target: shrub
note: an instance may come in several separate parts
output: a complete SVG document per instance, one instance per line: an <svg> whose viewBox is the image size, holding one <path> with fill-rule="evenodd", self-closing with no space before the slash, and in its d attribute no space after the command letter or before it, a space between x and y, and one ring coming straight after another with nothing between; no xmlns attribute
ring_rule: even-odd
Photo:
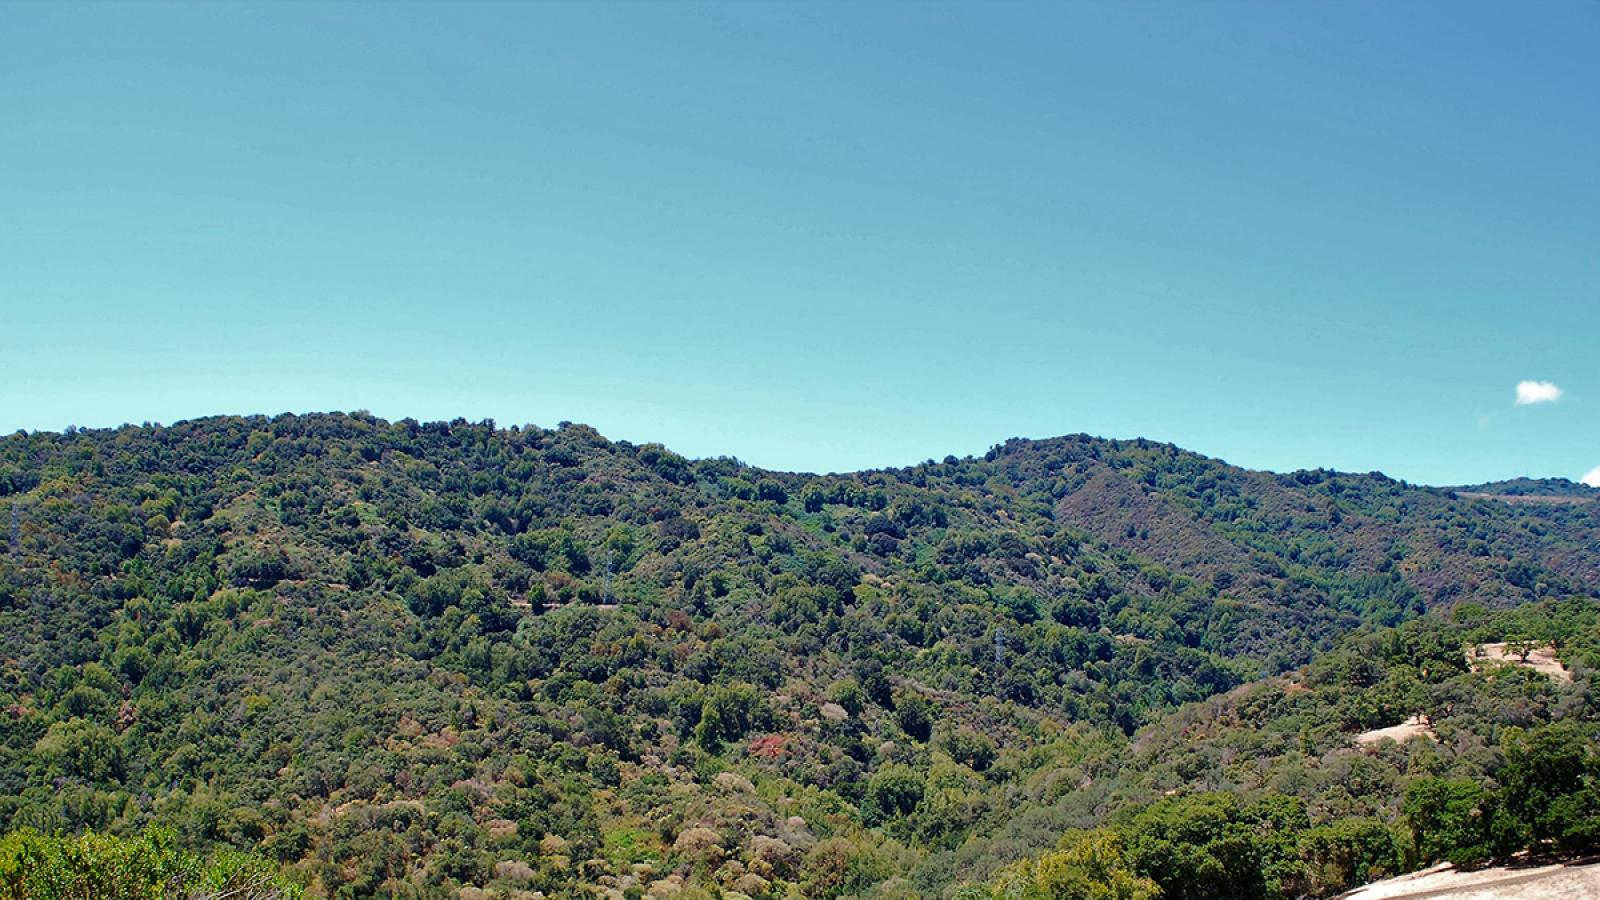
<svg viewBox="0 0 1600 900"><path fill-rule="evenodd" d="M226 851L208 859L178 849L173 832L155 829L137 837L127 838L91 833L74 836L47 836L25 829L0 838L0 900L156 900L207 900L226 897L230 900L285 900L301 896L296 888L281 879L265 859Z"/></svg>

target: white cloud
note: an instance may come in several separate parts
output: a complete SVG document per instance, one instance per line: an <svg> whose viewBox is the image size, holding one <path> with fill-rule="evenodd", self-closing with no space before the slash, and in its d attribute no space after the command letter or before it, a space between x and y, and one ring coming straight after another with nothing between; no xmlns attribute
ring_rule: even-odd
<svg viewBox="0 0 1600 900"><path fill-rule="evenodd" d="M1591 470L1580 479L1581 483L1593 487L1600 488L1600 466L1597 466Z"/></svg>
<svg viewBox="0 0 1600 900"><path fill-rule="evenodd" d="M1554 402L1562 396L1563 392L1561 388L1552 382L1527 380L1517 383L1515 406Z"/></svg>

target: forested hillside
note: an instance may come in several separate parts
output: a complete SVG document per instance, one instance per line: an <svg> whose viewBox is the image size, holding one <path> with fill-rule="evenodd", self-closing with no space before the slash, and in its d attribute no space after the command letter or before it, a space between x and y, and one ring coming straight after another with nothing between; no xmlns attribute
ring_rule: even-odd
<svg viewBox="0 0 1600 900"><path fill-rule="evenodd" d="M609 440L581 424L551 430L329 415L235 418L0 437L0 828L133 833L159 825L196 853L229 846L265 856L312 896L739 896L1071 896L1069 880L1118 885L1123 897L1319 895L1430 859L1590 846L1600 803L1594 744L1600 644L1600 503L1575 490L1560 503L1514 503L1335 471L1255 473L1158 443L1074 437L1010 441L981 456L845 475L795 475ZM1571 677L1555 678L1514 664L1474 665L1469 647L1497 641L1551 644ZM1403 746L1352 739L1417 715L1433 730Z"/></svg>

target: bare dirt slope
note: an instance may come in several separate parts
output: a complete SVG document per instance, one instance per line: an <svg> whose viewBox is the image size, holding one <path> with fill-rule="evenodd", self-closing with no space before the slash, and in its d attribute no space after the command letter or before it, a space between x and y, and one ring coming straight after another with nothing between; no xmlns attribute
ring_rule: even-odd
<svg viewBox="0 0 1600 900"><path fill-rule="evenodd" d="M1421 900L1425 898L1448 898L1452 900L1590 900L1600 896L1600 860L1588 859L1574 862L1511 867L1498 867L1472 871L1460 871L1446 864L1362 887L1340 896L1346 900Z"/></svg>
<svg viewBox="0 0 1600 900"><path fill-rule="evenodd" d="M1434 733L1429 723L1418 716L1413 716L1401 724L1366 732L1356 736L1355 741L1362 745L1374 744L1387 739L1403 744L1414 737L1423 736L1431 740L1437 741L1437 737Z"/></svg>

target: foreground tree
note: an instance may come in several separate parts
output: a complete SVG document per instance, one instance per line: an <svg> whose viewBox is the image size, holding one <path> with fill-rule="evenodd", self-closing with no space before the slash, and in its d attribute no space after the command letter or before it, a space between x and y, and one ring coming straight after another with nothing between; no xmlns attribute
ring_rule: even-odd
<svg viewBox="0 0 1600 900"><path fill-rule="evenodd" d="M31 831L19 831L0 838L0 900L180 900L287 900L300 897L300 891L281 879L271 864L258 857L224 851L207 859L178 849L173 833L154 829L138 837L126 838L90 833L77 836L47 836Z"/></svg>
<svg viewBox="0 0 1600 900"><path fill-rule="evenodd" d="M1134 873L1124 856L1120 836L1107 828L1092 831L1074 831L1063 836L1058 849L1034 858L1021 861L1001 871L986 896L999 900L1151 900L1162 894L1155 882Z"/></svg>

